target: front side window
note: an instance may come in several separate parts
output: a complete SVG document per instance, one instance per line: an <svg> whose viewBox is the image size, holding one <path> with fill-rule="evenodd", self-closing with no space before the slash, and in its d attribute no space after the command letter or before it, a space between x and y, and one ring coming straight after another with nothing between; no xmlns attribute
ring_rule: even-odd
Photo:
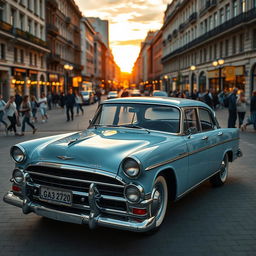
<svg viewBox="0 0 256 256"><path fill-rule="evenodd" d="M215 122L214 124L213 119L211 114L208 110L204 109L199 109L199 118L201 127L203 132L211 130L213 130L215 126Z"/></svg>
<svg viewBox="0 0 256 256"><path fill-rule="evenodd" d="M200 131L198 121L196 110L195 108L184 109L184 122L183 129L185 134L196 133Z"/></svg>
<svg viewBox="0 0 256 256"><path fill-rule="evenodd" d="M152 130L174 133L179 133L180 121L180 112L177 108L169 106L163 106L146 104L128 103L109 104L111 103L102 106L90 127L97 126L110 126L119 127L142 128Z"/></svg>

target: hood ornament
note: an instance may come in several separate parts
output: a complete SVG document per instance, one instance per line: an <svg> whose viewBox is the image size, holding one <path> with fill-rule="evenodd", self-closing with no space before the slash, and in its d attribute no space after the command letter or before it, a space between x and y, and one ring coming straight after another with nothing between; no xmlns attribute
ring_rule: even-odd
<svg viewBox="0 0 256 256"><path fill-rule="evenodd" d="M75 159L73 157L63 156L57 156L57 158L64 160L70 160Z"/></svg>

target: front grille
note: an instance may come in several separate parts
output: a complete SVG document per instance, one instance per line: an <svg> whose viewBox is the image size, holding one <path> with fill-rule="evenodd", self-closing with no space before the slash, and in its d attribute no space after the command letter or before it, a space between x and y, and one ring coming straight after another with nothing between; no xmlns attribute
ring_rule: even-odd
<svg viewBox="0 0 256 256"><path fill-rule="evenodd" d="M73 197L73 207L78 208L84 209L84 206L89 206L88 200L88 196L89 188L91 183L95 183L99 192L102 197L98 202L98 206L102 208L126 212L127 208L124 199L124 186L122 182L112 177L106 176L101 174L95 173L86 172L86 170L82 170L66 169L44 166L29 166L26 170L30 175L31 180L32 184L42 186L48 186L54 188L59 188L68 190L72 191ZM39 191L33 193L34 199L38 199ZM111 200L111 197L115 197L116 200ZM105 195L108 198L104 198Z"/></svg>

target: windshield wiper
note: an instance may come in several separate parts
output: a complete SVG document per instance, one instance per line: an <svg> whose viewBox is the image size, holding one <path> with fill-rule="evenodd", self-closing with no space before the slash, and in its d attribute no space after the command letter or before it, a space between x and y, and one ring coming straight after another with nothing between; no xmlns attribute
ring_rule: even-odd
<svg viewBox="0 0 256 256"><path fill-rule="evenodd" d="M143 127L137 125L131 124L127 124L125 125L119 125L122 127L133 128L138 129L142 129L148 132L149 134L150 132L150 131Z"/></svg>

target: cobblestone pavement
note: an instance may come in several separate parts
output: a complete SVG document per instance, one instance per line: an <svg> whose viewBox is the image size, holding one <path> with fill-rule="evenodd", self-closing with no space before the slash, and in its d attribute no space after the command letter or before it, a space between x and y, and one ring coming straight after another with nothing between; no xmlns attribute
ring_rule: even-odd
<svg viewBox="0 0 256 256"><path fill-rule="evenodd" d="M256 134L251 128L247 132L241 134L241 146L244 156L230 165L230 172L227 184L220 188L212 188L210 184L206 182L179 201L170 205L166 218L160 230L155 234L150 236L115 230L100 228L90 231L87 226L64 223L42 218L33 214L23 215L20 209L6 204L0 199L0 256L16 255L25 256L44 255L107 255L188 255L237 256L256 255L256 167ZM45 124L38 124L38 132L34 136L30 131L23 137L5 136L0 128L0 198L9 189L10 185L9 179L13 168L13 163L9 156L9 149L11 145L23 140L41 137L72 130L82 129L88 125L88 119L92 117L97 105L85 106L85 115L76 117L74 122L67 123L61 109L49 111L49 122ZM227 109L217 111L217 115L222 126L226 128L227 118Z"/></svg>

